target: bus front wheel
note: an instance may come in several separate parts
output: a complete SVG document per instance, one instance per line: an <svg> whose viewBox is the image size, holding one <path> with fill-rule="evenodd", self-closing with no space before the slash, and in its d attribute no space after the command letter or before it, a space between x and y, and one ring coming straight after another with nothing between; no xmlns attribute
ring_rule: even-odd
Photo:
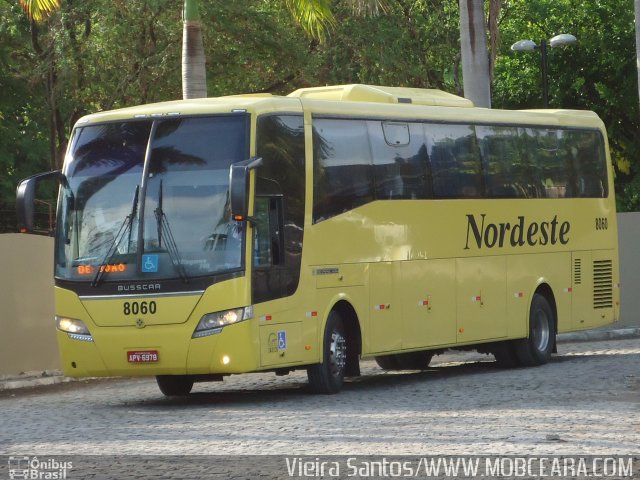
<svg viewBox="0 0 640 480"><path fill-rule="evenodd" d="M325 394L334 394L341 390L344 380L348 347L342 319L338 312L332 311L329 316L327 322L323 342L323 361L319 364L311 365L307 370L309 385L310 390L314 393Z"/></svg>
<svg viewBox="0 0 640 480"><path fill-rule="evenodd" d="M556 332L553 310L548 301L542 294L535 294L532 300L529 318L529 334L527 338L514 341L515 351L518 359L522 365L529 366L535 366L547 363L550 359L554 347Z"/></svg>
<svg viewBox="0 0 640 480"><path fill-rule="evenodd" d="M160 391L166 396L186 396L191 392L194 382L192 377L185 375L160 375L155 377Z"/></svg>

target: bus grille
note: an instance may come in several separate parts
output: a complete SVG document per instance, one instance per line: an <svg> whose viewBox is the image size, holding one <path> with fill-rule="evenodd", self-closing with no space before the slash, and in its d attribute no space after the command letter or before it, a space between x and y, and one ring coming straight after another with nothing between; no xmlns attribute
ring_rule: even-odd
<svg viewBox="0 0 640 480"><path fill-rule="evenodd" d="M609 308L613 307L613 281L612 260L597 260L593 262L593 274L594 294L593 299L594 305L594 309Z"/></svg>

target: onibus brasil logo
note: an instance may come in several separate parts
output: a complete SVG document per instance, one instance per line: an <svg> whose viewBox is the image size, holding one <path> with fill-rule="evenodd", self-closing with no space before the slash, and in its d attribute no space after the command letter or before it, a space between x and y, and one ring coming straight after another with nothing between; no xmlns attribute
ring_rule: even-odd
<svg viewBox="0 0 640 480"><path fill-rule="evenodd" d="M10 480L19 479L58 480L68 479L68 471L73 468L72 462L63 462L52 458L38 459L38 457L20 456L10 456L8 460L9 476Z"/></svg>

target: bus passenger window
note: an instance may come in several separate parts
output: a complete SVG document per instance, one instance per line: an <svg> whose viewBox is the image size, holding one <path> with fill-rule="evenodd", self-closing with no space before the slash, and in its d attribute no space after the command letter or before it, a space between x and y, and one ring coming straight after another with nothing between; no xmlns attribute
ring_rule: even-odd
<svg viewBox="0 0 640 480"><path fill-rule="evenodd" d="M370 148L368 140L366 121L362 120L351 120L318 118L314 120L314 202L313 211L314 223L340 214L370 202L374 199Z"/></svg>
<svg viewBox="0 0 640 480"><path fill-rule="evenodd" d="M425 136L433 178L433 190L435 198L480 198L483 194L480 155L478 148L473 125L455 125L425 124Z"/></svg>
<svg viewBox="0 0 640 480"><path fill-rule="evenodd" d="M542 186L542 198L560 198L571 197L571 184L565 159L560 150L560 139L562 135L562 131L558 130L552 130L545 128L526 128L528 140L528 151L531 156L532 162L536 167L537 172L540 176L539 180Z"/></svg>
<svg viewBox="0 0 640 480"><path fill-rule="evenodd" d="M602 198L607 196L607 177L601 137L597 131L568 131L564 132L563 139L563 153L567 157L566 164L571 173L573 197Z"/></svg>
<svg viewBox="0 0 640 480"><path fill-rule="evenodd" d="M375 121L368 121L367 125L371 147L376 200L403 199L423 199L432 198L432 184L422 124L418 123L394 123Z"/></svg>
<svg viewBox="0 0 640 480"><path fill-rule="evenodd" d="M482 157L485 180L486 198L528 198L529 194L527 174L527 167L524 162L524 158L520 154L518 146L518 133L516 127L490 126L476 126L476 133Z"/></svg>

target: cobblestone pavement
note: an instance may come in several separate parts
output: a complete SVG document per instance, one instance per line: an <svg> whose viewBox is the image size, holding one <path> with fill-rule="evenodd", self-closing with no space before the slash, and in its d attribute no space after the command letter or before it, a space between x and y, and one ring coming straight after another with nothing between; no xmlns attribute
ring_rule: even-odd
<svg viewBox="0 0 640 480"><path fill-rule="evenodd" d="M384 372L371 360L362 361L363 376L348 383L338 396L314 396L305 392L306 376L302 371L282 378L269 373L232 376L221 383L196 384L193 396L182 399L163 398L153 379L120 379L69 383L34 389L24 389L0 392L0 455L139 454L231 454L326 455L330 454L417 455L453 454L603 455L640 453L640 339L562 344L560 352L545 367L499 370L489 356L472 353L446 354L434 358L433 367L425 372Z"/></svg>

